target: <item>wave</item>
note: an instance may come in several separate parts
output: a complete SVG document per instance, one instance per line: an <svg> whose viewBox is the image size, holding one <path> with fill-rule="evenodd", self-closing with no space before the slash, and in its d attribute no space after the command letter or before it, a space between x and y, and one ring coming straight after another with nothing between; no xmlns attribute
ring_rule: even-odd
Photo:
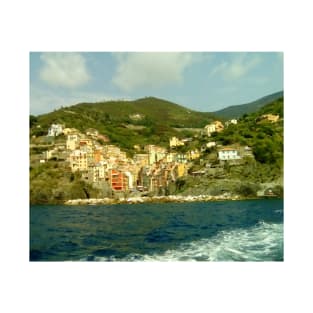
<svg viewBox="0 0 313 313"><path fill-rule="evenodd" d="M130 254L122 258L118 258L113 255L109 256L92 256L82 259L84 261L283 261L283 224L275 224L260 222L255 226L247 229L237 229L219 232L216 236L209 238L205 238L188 243L181 244L177 248L165 251L164 253L148 254Z"/></svg>

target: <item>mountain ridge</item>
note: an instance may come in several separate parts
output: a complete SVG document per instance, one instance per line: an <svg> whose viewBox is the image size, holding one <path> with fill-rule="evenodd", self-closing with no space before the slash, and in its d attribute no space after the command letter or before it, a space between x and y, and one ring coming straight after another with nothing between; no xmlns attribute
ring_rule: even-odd
<svg viewBox="0 0 313 313"><path fill-rule="evenodd" d="M170 137L174 136L186 138L192 136L194 131L201 129L214 120L226 121L226 118L217 114L220 111L214 112L198 112L175 103L166 100L153 97L146 97L137 100L109 101L93 103L80 103L67 107L62 107L49 113L40 115L37 117L31 116L31 128L30 135L38 136L47 134L49 128L53 123L62 124L66 127L75 128L83 132L90 128L95 128L102 134L108 137L111 143L118 143L125 149L130 152L133 150L134 145L158 144L162 146L166 146ZM264 106L274 98L273 95L269 95L249 104L250 111L257 111L259 106ZM239 105L241 109L247 105ZM278 94L274 94L274 97L278 97Z"/></svg>
<svg viewBox="0 0 313 313"><path fill-rule="evenodd" d="M284 96L284 92L283 91L279 91L265 96L253 101L243 104L229 106L220 110L215 111L210 113L223 118L226 119L238 118L245 114L253 113L257 111L267 104L278 99L283 97Z"/></svg>

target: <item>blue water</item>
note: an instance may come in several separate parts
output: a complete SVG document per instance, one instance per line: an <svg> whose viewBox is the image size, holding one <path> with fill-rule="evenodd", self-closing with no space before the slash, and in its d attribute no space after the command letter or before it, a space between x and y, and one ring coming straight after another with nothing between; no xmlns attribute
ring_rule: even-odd
<svg viewBox="0 0 313 313"><path fill-rule="evenodd" d="M283 200L275 199L264 200L180 203L147 204L127 205L129 204L89 206L38 205L30 207L30 261L37 261L283 261Z"/></svg>

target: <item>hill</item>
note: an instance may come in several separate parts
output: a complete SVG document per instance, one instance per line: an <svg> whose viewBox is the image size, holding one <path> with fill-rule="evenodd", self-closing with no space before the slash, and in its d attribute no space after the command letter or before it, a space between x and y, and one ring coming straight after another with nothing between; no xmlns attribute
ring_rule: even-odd
<svg viewBox="0 0 313 313"><path fill-rule="evenodd" d="M227 119L238 118L242 116L243 114L247 114L256 112L266 105L278 99L283 97L283 91L280 91L267 96L261 98L255 101L244 104L238 105L230 106L221 110L220 110L213 112L213 114L221 118Z"/></svg>
<svg viewBox="0 0 313 313"><path fill-rule="evenodd" d="M72 127L84 132L88 128L95 128L102 134L108 136L112 143L116 143L126 150L131 150L135 144L157 144L166 146L170 136L180 135L187 136L191 134L186 131L179 132L178 129L195 128L201 128L216 118L212 113L197 112L171 102L152 97L147 97L133 101L112 101L97 103L82 103L69 107L59 109L47 114L41 115L32 120L31 134L40 135L46 134L51 124L54 123L65 124L66 127ZM35 126L39 124L41 127L39 131Z"/></svg>
<svg viewBox="0 0 313 313"><path fill-rule="evenodd" d="M221 132L212 133L211 137L198 134L183 146L177 147L173 151L181 153L196 149L201 152L200 157L188 162L188 172L169 184L168 189L169 194L196 195L206 194L213 195L220 195L225 193L238 194L245 197L255 197L258 191L262 193L266 188L275 188L276 195L283 196L283 97L264 106L257 112L243 115L236 124L231 124ZM42 152L55 146L65 145L66 136L57 136L50 145L44 144L35 144L30 146L30 197L31 203L62 203L66 200L72 199L100 198L113 196L108 184L100 189L82 178L79 172L72 173L65 158L52 158L43 163L39 162L42 157ZM121 122L122 117L111 113L109 117L104 115L106 122L102 124L89 111L94 105L82 104L66 109L68 114L64 114L64 109L31 119L32 133L43 131L37 125L47 123L65 121L69 127L78 127L83 123L82 130L90 125L96 128L94 120L117 141L117 145L125 150L126 146L143 139L149 144L154 143L161 144L150 139L157 140L158 135L147 132L146 138L141 131L140 136L133 137L133 133L145 129L150 131L154 128L161 127L161 122L156 118L150 120L151 125L147 124L144 129L130 129L125 126L130 125L127 121ZM244 158L239 164L221 163L218 159L218 151L221 147L230 145L243 147L250 146L253 157ZM261 116L265 114L279 114L279 120L273 122ZM136 114L130 117L132 123L142 123L144 118L140 119ZM215 141L218 145L203 149L209 141ZM173 111L178 110L184 116L184 108L173 106ZM78 114L79 109L86 113L85 117ZM168 144L162 137L164 145L169 149ZM114 134L115 126L119 130L118 134ZM44 129L44 134L41 138L45 139L47 133ZM169 131L174 131L172 127L168 126ZM125 136L121 135L121 131L125 131ZM41 139L39 135L34 141ZM72 119L66 119L69 114ZM117 126L123 124L125 128ZM167 123L171 125L168 118Z"/></svg>

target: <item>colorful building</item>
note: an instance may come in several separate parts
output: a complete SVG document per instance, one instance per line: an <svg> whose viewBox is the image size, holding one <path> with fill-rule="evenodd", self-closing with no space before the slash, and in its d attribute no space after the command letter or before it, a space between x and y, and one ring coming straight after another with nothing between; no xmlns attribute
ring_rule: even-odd
<svg viewBox="0 0 313 313"><path fill-rule="evenodd" d="M144 150L147 152L148 152L149 158L149 165L151 165L161 160L166 156L167 152L165 148L153 145L147 145Z"/></svg>
<svg viewBox="0 0 313 313"><path fill-rule="evenodd" d="M170 137L170 144L169 142L170 147L172 147L183 146L184 144L185 143L176 137L172 137L171 139Z"/></svg>
<svg viewBox="0 0 313 313"><path fill-rule="evenodd" d="M72 172L74 172L78 170L81 171L86 171L88 170L88 166L87 153L83 151L79 150L74 150L69 156L70 167L71 167Z"/></svg>
<svg viewBox="0 0 313 313"><path fill-rule="evenodd" d="M128 190L128 178L123 172L116 169L110 169L108 175L109 173L109 180L112 190L117 191L124 191Z"/></svg>
<svg viewBox="0 0 313 313"><path fill-rule="evenodd" d="M79 136L76 134L72 134L67 136L66 147L67 150L72 150L72 151L76 149L78 147L79 143Z"/></svg>

